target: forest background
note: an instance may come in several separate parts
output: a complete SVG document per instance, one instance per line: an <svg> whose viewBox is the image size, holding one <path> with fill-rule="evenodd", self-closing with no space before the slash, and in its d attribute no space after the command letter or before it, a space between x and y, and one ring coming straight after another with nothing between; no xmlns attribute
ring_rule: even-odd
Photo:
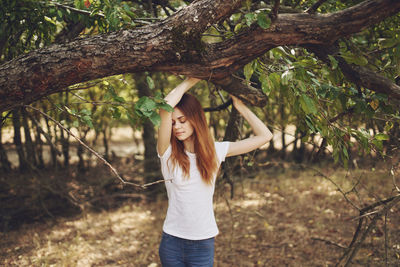
<svg viewBox="0 0 400 267"><path fill-rule="evenodd" d="M238 96L249 105L274 133L274 140L256 152L227 160L221 170L216 196L216 210L222 234L217 241L216 264L221 266L342 265L397 266L400 260L399 193L398 179L400 134L400 54L399 1L285 1L210 1L150 0L146 1L94 0L55 1L5 0L0 5L0 108L1 114L0 143L1 259L5 265L74 265L83 266L128 265L135 266L157 264L157 244L167 200L161 178L155 144L159 108L170 110L162 98L186 76L204 79L190 91L199 98L205 109L212 133L217 140L234 140L248 136L252 131L231 105L228 93ZM108 229L121 240L107 240L108 252L117 246L130 248L123 253L102 256L81 248L82 252L72 253L80 243L99 251L91 240L103 240ZM113 226L131 224L121 236ZM87 230L101 220L108 221L93 232Z"/></svg>

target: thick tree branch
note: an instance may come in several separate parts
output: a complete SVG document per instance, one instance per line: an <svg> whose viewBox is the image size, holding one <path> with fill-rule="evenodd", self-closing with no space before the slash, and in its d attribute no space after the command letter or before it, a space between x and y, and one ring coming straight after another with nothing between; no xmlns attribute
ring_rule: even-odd
<svg viewBox="0 0 400 267"><path fill-rule="evenodd" d="M329 46L317 45L310 45L304 46L309 50L315 54L320 59L330 65L330 61L327 55L333 55L338 62L338 65L342 72L346 77L350 81L361 87L367 88L373 91L380 93L386 94L390 96L400 100L400 86L393 81L383 76L378 74L371 70L365 67L359 66L353 64L349 64L341 57L337 55L339 50L338 45L334 44Z"/></svg>
<svg viewBox="0 0 400 267"><path fill-rule="evenodd" d="M255 25L232 38L216 44L205 44L200 41L200 34L209 26L227 17L240 7L242 0L198 0L163 21L133 30L124 30L107 34L83 38L65 44L50 46L19 57L0 66L0 112L8 110L19 105L27 104L78 83L118 74L147 71L165 71L192 76L217 82L229 76L247 63L274 47L281 45L331 44L339 38L358 32L400 11L400 1L390 0L367 0L355 6L336 13L320 15L314 14L280 14L268 29L264 30Z"/></svg>

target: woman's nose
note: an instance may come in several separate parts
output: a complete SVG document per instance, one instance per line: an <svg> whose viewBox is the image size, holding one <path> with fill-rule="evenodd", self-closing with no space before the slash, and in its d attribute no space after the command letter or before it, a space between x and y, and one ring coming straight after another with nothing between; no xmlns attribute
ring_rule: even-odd
<svg viewBox="0 0 400 267"><path fill-rule="evenodd" d="M180 128L181 126L181 124L177 122L175 122L174 127L176 129Z"/></svg>

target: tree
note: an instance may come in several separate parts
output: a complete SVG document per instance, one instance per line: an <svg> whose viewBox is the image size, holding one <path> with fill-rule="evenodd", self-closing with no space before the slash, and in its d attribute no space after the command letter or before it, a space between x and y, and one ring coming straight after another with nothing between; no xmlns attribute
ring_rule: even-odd
<svg viewBox="0 0 400 267"><path fill-rule="evenodd" d="M269 14L272 19L259 17L260 24L252 24L226 40L212 44L202 42L200 35L212 25L226 19L240 8L244 1L232 0L228 1L198 0L163 20L143 27L82 38L63 44L52 45L26 54L0 65L0 96L2 100L0 110L5 111L22 104L27 104L58 91L64 90L70 85L112 75L130 72L155 71L164 71L207 79L223 85L230 85L238 82L229 75L244 65L275 47L283 45L310 46L316 52L329 47L339 39L361 31L399 12L400 2L391 0L365 1L357 5L335 12L322 15L311 13L299 13L295 14L279 13L275 10ZM343 71L353 78L352 81L377 92L382 92L400 100L400 87L389 80L365 68L352 66L349 70ZM256 103L260 96L252 100L249 89L245 86L240 86L241 90L231 92Z"/></svg>
<svg viewBox="0 0 400 267"><path fill-rule="evenodd" d="M0 5L1 30L0 34L0 112L12 110L16 145L21 159L20 167L31 165L27 158L29 145L23 146L20 135L21 121L25 131L29 126L20 115L25 106L58 92L59 101L47 110L47 102L40 107L61 123L54 126L52 132L47 122L47 140L64 140L63 152L68 166L68 140L58 128L79 129L83 140L88 126L103 134L106 148L106 134L115 121L123 121L121 114L134 125L141 123L135 116L149 119L156 124L158 119L154 110L163 106L160 87L149 86L155 96L142 92L138 101L138 95L126 94L127 86L117 86L120 75L101 81L95 79L126 73L165 72L197 77L211 82L218 88L235 95L255 105L264 106L269 102L264 115L279 126L281 132L288 124L296 127L296 137L300 140L299 161L304 160L305 142L313 144L314 157L319 157L327 146L333 147L333 157L348 162L355 150L351 137L356 139L362 153L374 150L383 153L396 152L400 141L399 114L400 87L398 83L400 70L400 42L398 36L400 29L400 2L395 0L335 1L307 1L289 0L261 1L239 0L202 0L190 1L145 0L122 1L118 0L96 1L86 0L64 1L3 0ZM240 133L240 129L231 130L237 124L238 116L232 110L225 139L234 140ZM128 85L145 86L145 75ZM87 95L72 94L77 87L87 89ZM374 204L360 211L360 218L374 208ZM398 199L398 195L377 204L381 205ZM2 167L9 170L7 161L2 154ZM380 218L390 207L386 206L374 219ZM220 107L229 107L229 101L222 100ZM290 145L282 134L284 149ZM322 137L321 143L314 142L316 134ZM51 147L56 165L56 146ZM74 100L84 101L72 107ZM147 145L154 148L153 139ZM153 135L151 125L146 129Z"/></svg>

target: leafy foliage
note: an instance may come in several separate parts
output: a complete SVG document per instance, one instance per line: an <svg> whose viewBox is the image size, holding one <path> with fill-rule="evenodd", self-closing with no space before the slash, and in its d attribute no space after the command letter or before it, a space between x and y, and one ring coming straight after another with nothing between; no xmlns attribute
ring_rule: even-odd
<svg viewBox="0 0 400 267"><path fill-rule="evenodd" d="M314 135L319 135L325 140L336 161L342 160L346 164L350 158L356 142L359 153L369 153L374 150L384 155L384 145L392 140L390 133L398 126L400 114L398 110L386 95L378 94L366 88L360 88L345 79L339 67L339 60L344 59L347 63L366 67L394 80L400 72L400 17L394 16L360 33L338 41L339 52L328 56L328 62L323 62L307 49L300 47L276 47L260 57L251 61L242 68L245 80L260 88L269 98L268 116L273 124L284 128L289 125L294 125L303 142L313 142ZM161 1L156 6L147 1L95 0L54 1L12 0L5 0L1 2L0 49L0 61L9 60L21 54L53 43L75 25L79 23L84 26L80 34L87 35L114 31L124 28L135 28L166 17L188 3L184 1ZM170 88L173 82L153 80L152 75L147 75L146 80L148 87L154 96L138 97L133 79L129 74L89 82L91 89L79 91L71 96L67 102L60 102L58 95L48 98L56 105L56 109L44 101L40 104L51 112L60 112L70 116L70 127L89 127L100 131L105 127L120 124L129 124L139 126L142 120L148 119L156 126L160 120L157 110L161 108L171 111L170 107L162 100L163 87ZM209 28L206 33L213 36L204 36L203 41L210 43L232 38L249 28L257 26L267 30L271 25L271 6L263 1L244 1L242 8L222 22ZM316 10L320 13L334 12L351 6L360 1L328 1ZM315 1L286 1L281 1L281 9L287 12L302 12L311 6ZM51 114L62 119L62 114ZM83 87L88 85L77 85L70 88ZM208 96L208 91L201 94Z"/></svg>

